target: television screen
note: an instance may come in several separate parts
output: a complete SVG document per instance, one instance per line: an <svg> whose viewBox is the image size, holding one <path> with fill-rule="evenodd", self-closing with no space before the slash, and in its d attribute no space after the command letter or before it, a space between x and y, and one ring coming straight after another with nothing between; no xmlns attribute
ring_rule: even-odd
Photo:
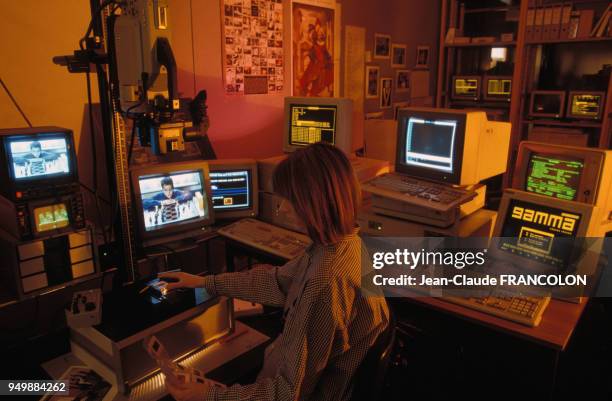
<svg viewBox="0 0 612 401"><path fill-rule="evenodd" d="M571 99L569 111L569 116L579 118L592 118L596 119L599 118L601 112L603 96L599 94L587 93L573 93Z"/></svg>
<svg viewBox="0 0 612 401"><path fill-rule="evenodd" d="M458 122L451 120L430 120L414 117L410 117L407 122L405 135L406 135L404 158L404 165L421 167L448 172L453 172L453 163L456 133Z"/></svg>
<svg viewBox="0 0 612 401"><path fill-rule="evenodd" d="M213 208L217 210L229 210L246 209L251 207L251 188L250 170L236 170L234 171L210 171L209 176L210 176Z"/></svg>
<svg viewBox="0 0 612 401"><path fill-rule="evenodd" d="M171 173L140 176L138 180L142 205L143 217L145 231L154 231L168 226L197 221L199 219L208 219L209 211L207 207L206 192L201 170L193 170Z"/></svg>
<svg viewBox="0 0 612 401"><path fill-rule="evenodd" d="M48 205L32 209L35 223L35 230L39 233L66 227L70 224L69 220L68 211L65 203L60 203L56 204Z"/></svg>
<svg viewBox="0 0 612 401"><path fill-rule="evenodd" d="M454 85L454 93L456 97L475 98L479 97L479 80L475 78L455 78Z"/></svg>
<svg viewBox="0 0 612 401"><path fill-rule="evenodd" d="M65 137L48 137L36 139L25 139L23 137L7 138L9 163L12 168L14 180L43 179L50 177L65 176L70 174L70 164L68 146L67 141Z"/></svg>
<svg viewBox="0 0 612 401"><path fill-rule="evenodd" d="M584 167L584 160L577 158L572 158L534 153L530 156L527 172L527 177L525 187L526 191L566 200L575 200L577 196L582 172Z"/></svg>
<svg viewBox="0 0 612 401"><path fill-rule="evenodd" d="M509 204L500 235L499 249L519 256L559 268L566 268L573 250L571 245L580 225L581 215L576 213L529 202L513 199Z"/></svg>
<svg viewBox="0 0 612 401"><path fill-rule="evenodd" d="M289 110L290 121L289 138L289 144L295 146L305 146L322 141L335 145L336 124L337 114L337 107L334 105L305 105L291 104Z"/></svg>
<svg viewBox="0 0 612 401"><path fill-rule="evenodd" d="M562 95L555 93L533 93L532 107L531 114L536 115L543 115L558 116L563 113L563 100Z"/></svg>
<svg viewBox="0 0 612 401"><path fill-rule="evenodd" d="M496 79L490 78L487 83L487 95L491 97L510 97L511 93L512 81L511 79Z"/></svg>

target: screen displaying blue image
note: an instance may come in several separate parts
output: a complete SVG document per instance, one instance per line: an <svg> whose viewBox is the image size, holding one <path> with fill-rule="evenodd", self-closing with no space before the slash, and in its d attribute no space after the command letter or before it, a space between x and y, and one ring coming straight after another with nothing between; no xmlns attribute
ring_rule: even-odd
<svg viewBox="0 0 612 401"><path fill-rule="evenodd" d="M191 171L143 176L139 177L139 183L142 205L144 226L146 231L153 231L171 225L194 221L200 219L207 219L209 215L206 196L207 196L202 177L202 171Z"/></svg>
<svg viewBox="0 0 612 401"><path fill-rule="evenodd" d="M13 176L15 180L33 179L42 179L52 176L61 176L70 174L70 163L68 145L66 138L58 137L31 139L26 140L22 137L8 140L9 158L9 162L13 172Z"/></svg>
<svg viewBox="0 0 612 401"><path fill-rule="evenodd" d="M211 171L210 173L213 209L227 209L231 210L248 208L251 207L251 196L249 170L239 170L235 171Z"/></svg>

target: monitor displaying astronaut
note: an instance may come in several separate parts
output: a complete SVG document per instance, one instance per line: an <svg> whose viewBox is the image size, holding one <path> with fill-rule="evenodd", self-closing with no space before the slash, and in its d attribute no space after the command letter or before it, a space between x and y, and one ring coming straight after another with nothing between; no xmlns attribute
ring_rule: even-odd
<svg viewBox="0 0 612 401"><path fill-rule="evenodd" d="M209 214L206 196L206 191L200 170L142 176L138 178L142 206L144 227L146 231L157 230L169 225L179 224L187 221L191 222L198 219L207 219Z"/></svg>
<svg viewBox="0 0 612 401"><path fill-rule="evenodd" d="M67 175L70 174L70 164L67 140L63 137L55 137L51 138L43 138L31 140L16 139L9 142L9 152L10 164L13 170L13 175L15 180L31 179L44 179L51 176Z"/></svg>

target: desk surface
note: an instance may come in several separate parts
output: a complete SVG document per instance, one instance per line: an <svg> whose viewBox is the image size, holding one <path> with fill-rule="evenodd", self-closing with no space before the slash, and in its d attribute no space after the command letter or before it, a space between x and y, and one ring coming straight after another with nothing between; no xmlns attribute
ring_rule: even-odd
<svg viewBox="0 0 612 401"><path fill-rule="evenodd" d="M544 313L540 325L536 327L529 327L485 313L447 302L440 298L428 297L410 297L403 300L425 305L434 309L451 314L470 321L538 343L556 350L564 350L567 345L578 322L585 308L587 301L577 304L552 299Z"/></svg>

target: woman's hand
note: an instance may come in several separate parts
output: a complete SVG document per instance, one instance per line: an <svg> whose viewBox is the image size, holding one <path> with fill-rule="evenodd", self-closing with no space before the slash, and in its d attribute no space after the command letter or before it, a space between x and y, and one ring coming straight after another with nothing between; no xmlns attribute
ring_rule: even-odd
<svg viewBox="0 0 612 401"><path fill-rule="evenodd" d="M203 286L203 277L183 272L168 272L158 274L158 278L162 281L167 283L166 289L169 291L178 288L198 288Z"/></svg>

